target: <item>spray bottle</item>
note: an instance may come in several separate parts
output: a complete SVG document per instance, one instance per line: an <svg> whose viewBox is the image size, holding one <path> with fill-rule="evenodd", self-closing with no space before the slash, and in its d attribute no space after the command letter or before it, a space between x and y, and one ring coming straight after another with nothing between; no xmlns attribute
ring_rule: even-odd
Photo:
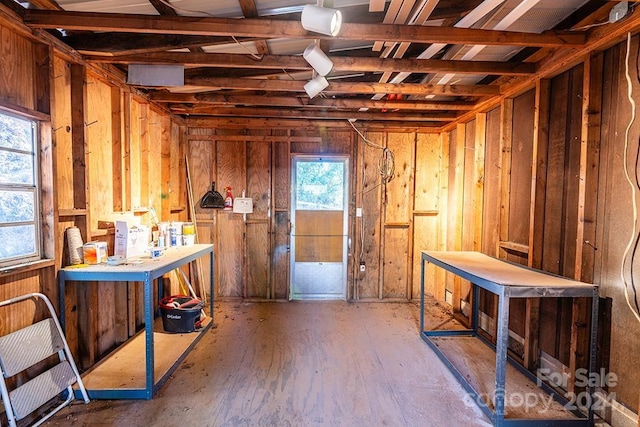
<svg viewBox="0 0 640 427"><path fill-rule="evenodd" d="M229 186L225 187L226 194L224 202L224 210L232 210L233 208L233 196L231 192L231 188L232 187Z"/></svg>

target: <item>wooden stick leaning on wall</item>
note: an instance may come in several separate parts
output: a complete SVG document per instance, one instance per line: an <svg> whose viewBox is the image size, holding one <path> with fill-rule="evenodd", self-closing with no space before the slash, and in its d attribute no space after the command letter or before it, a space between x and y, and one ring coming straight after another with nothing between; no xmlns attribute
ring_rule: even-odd
<svg viewBox="0 0 640 427"><path fill-rule="evenodd" d="M188 157L185 155L186 174L188 195L189 211L190 219L194 225L194 239L196 244L199 243L198 234L198 230L193 197L192 183L190 173ZM206 288L204 285L204 277L202 269L202 265L200 259L196 259L195 262L196 266L197 284L202 301L206 303L207 299L206 294Z"/></svg>

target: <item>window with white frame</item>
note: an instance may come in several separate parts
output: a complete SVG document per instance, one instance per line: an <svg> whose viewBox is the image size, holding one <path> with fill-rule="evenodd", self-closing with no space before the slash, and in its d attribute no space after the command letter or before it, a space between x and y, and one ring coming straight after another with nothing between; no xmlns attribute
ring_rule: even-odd
<svg viewBox="0 0 640 427"><path fill-rule="evenodd" d="M40 219L38 173L38 151L37 136L38 122L28 118L0 111L0 267L37 260L41 255Z"/></svg>

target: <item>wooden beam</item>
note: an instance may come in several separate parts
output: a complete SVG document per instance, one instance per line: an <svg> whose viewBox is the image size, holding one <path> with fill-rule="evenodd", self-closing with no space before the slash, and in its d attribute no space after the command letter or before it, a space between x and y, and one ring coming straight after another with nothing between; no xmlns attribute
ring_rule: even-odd
<svg viewBox="0 0 640 427"><path fill-rule="evenodd" d="M245 18L255 18L259 17L256 5L254 0L239 0L242 11ZM256 40L254 43L256 47L258 54L269 54L269 49L266 40Z"/></svg>
<svg viewBox="0 0 640 427"><path fill-rule="evenodd" d="M450 191L449 210L448 215L451 220L450 226L453 227L448 231L452 232L451 241L452 247L448 250L458 251L462 250L462 245L463 233L462 233L464 197L464 174L466 130L466 124L458 124L456 127L456 137L453 147L454 152L450 152L450 157L453 156L455 160L453 175L453 191ZM462 278L457 275L453 275L452 310L456 313L462 313L461 301L463 297L462 292Z"/></svg>
<svg viewBox="0 0 640 427"><path fill-rule="evenodd" d="M197 106L191 108L175 106L170 109L174 114L203 115L218 117L244 117L267 118L292 118L315 119L319 120L328 119L336 120L337 119L347 120L351 119L381 121L387 120L392 121L441 122L455 120L457 114L439 112L427 114L427 113L412 114L402 113L380 113L349 111L294 110L290 109L256 108L245 108L219 107L205 106L201 107Z"/></svg>
<svg viewBox="0 0 640 427"><path fill-rule="evenodd" d="M35 6L40 9L51 10L63 10L63 9L56 1L52 0L29 0L29 3L33 6Z"/></svg>
<svg viewBox="0 0 640 427"><path fill-rule="evenodd" d="M237 128L243 129L246 128L261 129L272 128L299 129L309 129L316 130L325 128L352 129L349 123L345 120L323 120L289 119L249 118L186 118L186 124L191 128L228 128L232 129ZM438 133L443 127L432 123L372 121L370 122L358 122L359 129L378 129L383 130L396 129L402 131L419 131L433 133Z"/></svg>
<svg viewBox="0 0 640 427"><path fill-rule="evenodd" d="M499 231L500 241L505 242L509 242L509 211L511 180L511 162L512 158L511 153L513 129L513 98L508 98L503 101L501 112L500 139L501 152L500 163L500 210L500 216ZM502 252L498 246L496 257L501 258Z"/></svg>
<svg viewBox="0 0 640 427"><path fill-rule="evenodd" d="M446 72L458 74L481 74L522 76L534 74L536 69L535 64L512 62L450 60L374 58L356 57L334 57L330 58L333 63L333 71L374 72L398 72L425 73ZM146 54L113 56L97 55L84 55L85 59L95 62L104 62L118 64L180 64L190 67L209 67L290 70L311 70L309 63L299 55L263 55L259 61L248 55L204 53L168 52L155 52Z"/></svg>
<svg viewBox="0 0 640 427"><path fill-rule="evenodd" d="M536 83L535 107L533 145L532 172L530 219L529 234L529 246L528 267L542 269L543 234L546 196L547 172L550 114L550 93L551 83L549 79L541 79Z"/></svg>
<svg viewBox="0 0 640 427"><path fill-rule="evenodd" d="M484 86L478 85L447 85L403 83L399 84L385 83L365 83L355 82L351 83L330 81L329 86L322 92L326 94L373 94L380 93L423 96L432 95L467 96L495 96L500 94L500 87L489 85ZM211 78L185 77L185 85L192 86L206 87L212 89L233 89L288 92L297 92L304 93L304 81L255 79Z"/></svg>
<svg viewBox="0 0 640 427"><path fill-rule="evenodd" d="M65 43L82 54L111 56L118 55L131 55L155 52L162 52L173 49L204 46L227 45L234 42L231 37L183 35L169 34L137 34L135 38L126 33L118 33L109 32L105 33L85 33L68 36L61 38ZM241 41L252 41L256 38L245 38Z"/></svg>
<svg viewBox="0 0 640 427"><path fill-rule="evenodd" d="M243 95L232 95L209 93L192 94L172 93L165 91L154 91L149 94L149 99L155 102L197 104L206 104L224 106L271 106L290 107L358 109L362 108L395 110L446 111L466 111L472 109L475 104L467 102L441 102L419 101L397 101L345 98L318 98L310 99L305 95L298 97Z"/></svg>
<svg viewBox="0 0 640 427"><path fill-rule="evenodd" d="M332 37L306 31L299 21L292 21L261 19L238 19L203 17L178 17L123 14L30 10L25 10L24 23L33 28L90 31L112 31L116 32L200 35L215 35L243 37L324 39ZM448 27L344 23L340 33L335 39L347 40L427 43L470 44L545 47L579 47L585 44L585 34L576 32L548 31L541 34Z"/></svg>

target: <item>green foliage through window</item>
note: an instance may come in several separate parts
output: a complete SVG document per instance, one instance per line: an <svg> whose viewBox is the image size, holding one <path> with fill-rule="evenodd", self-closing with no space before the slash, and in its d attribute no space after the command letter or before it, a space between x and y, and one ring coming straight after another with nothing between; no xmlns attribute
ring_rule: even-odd
<svg viewBox="0 0 640 427"><path fill-rule="evenodd" d="M298 161L296 164L296 209L325 210L342 210L344 198L344 162L339 162L321 161Z"/></svg>
<svg viewBox="0 0 640 427"><path fill-rule="evenodd" d="M39 205L37 181L37 149L36 136L37 122L24 118L0 112L0 242L0 266L4 266L39 259L40 255L39 216Z"/></svg>

